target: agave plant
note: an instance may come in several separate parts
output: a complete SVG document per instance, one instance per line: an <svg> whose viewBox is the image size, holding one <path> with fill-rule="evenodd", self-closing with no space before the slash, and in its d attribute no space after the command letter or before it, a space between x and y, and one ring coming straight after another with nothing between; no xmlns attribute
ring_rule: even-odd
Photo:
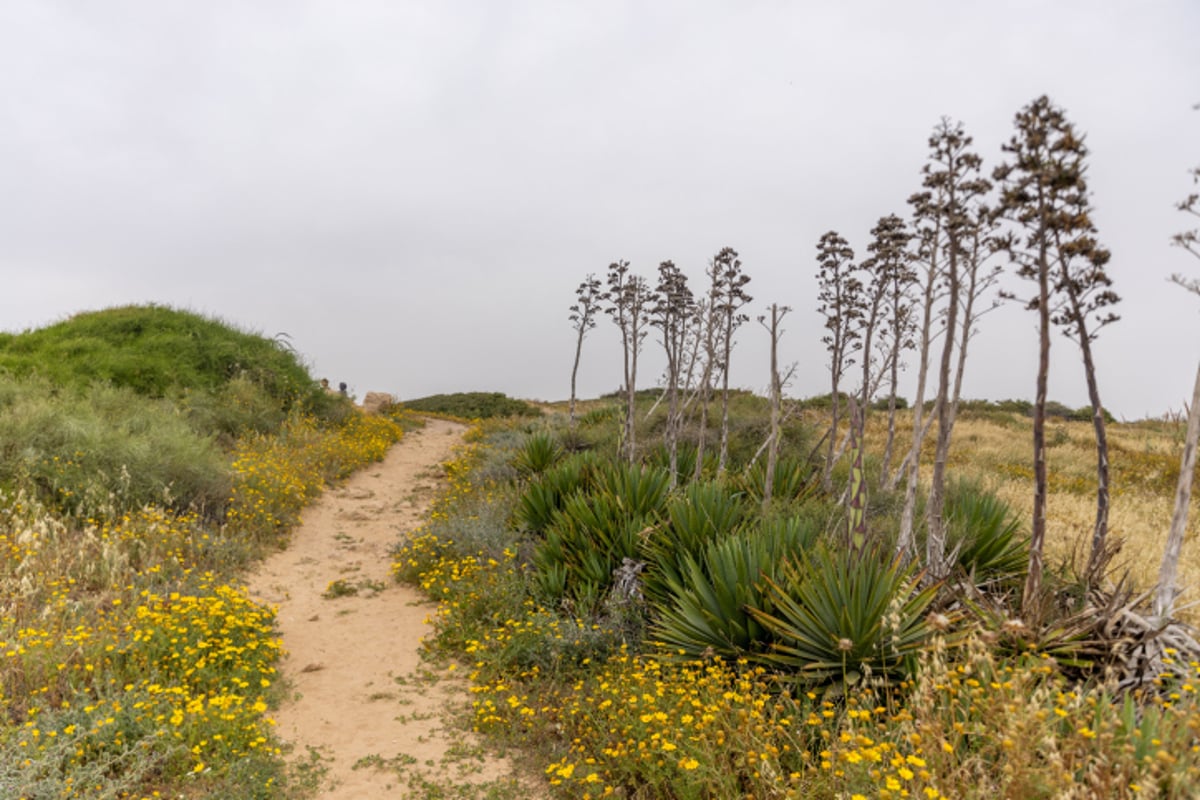
<svg viewBox="0 0 1200 800"><path fill-rule="evenodd" d="M765 653L775 638L750 612L751 608L770 613L773 609L763 589L763 578L776 579L781 565L807 548L816 536L815 529L796 520L780 519L763 524L756 530L743 530L709 543L700 557L685 553L677 566L663 576L663 598L658 607L652 635L671 650L692 658L711 653L736 658L748 653Z"/></svg>
<svg viewBox="0 0 1200 800"><path fill-rule="evenodd" d="M1028 568L1028 538L1020 535L1021 521L1006 503L974 482L959 479L951 485L947 494L945 510L948 550L957 553L956 565L978 586L991 585L1006 586L1017 582Z"/></svg>
<svg viewBox="0 0 1200 800"><path fill-rule="evenodd" d="M656 640L673 651L692 659L708 653L736 658L750 651L762 651L771 641L765 628L747 610L752 607L767 611L772 610L760 587L763 571L771 564L771 556L751 538L736 535L710 545L701 560L685 553L678 568L665 578L668 601L661 609L651 632Z"/></svg>
<svg viewBox="0 0 1200 800"><path fill-rule="evenodd" d="M660 514L664 510L669 490L670 481L668 471L658 468L609 462L600 469L596 482L597 490L609 495L627 515L649 516Z"/></svg>
<svg viewBox="0 0 1200 800"><path fill-rule="evenodd" d="M589 603L601 597L611 584L613 573L625 559L636 556L639 534L645 523L641 516L625 517L608 496L594 497L578 494L571 497L562 511L557 512L542 541L535 548L532 559L537 575L536 583L545 592L543 599L554 602L566 597L580 603Z"/></svg>
<svg viewBox="0 0 1200 800"><path fill-rule="evenodd" d="M680 483L690 480L692 476L696 474L696 463L698 455L696 444L681 442L677 444L676 457L676 473ZM670 453L667 447L660 445L652 450L647 457L647 462L655 466L665 469L670 469ZM713 475L716 471L716 455L709 451L705 456L702 471L703 475Z"/></svg>
<svg viewBox="0 0 1200 800"><path fill-rule="evenodd" d="M529 478L539 476L559 461L563 455L563 450L553 435L543 432L539 432L528 436L513 458L512 465L522 477Z"/></svg>
<svg viewBox="0 0 1200 800"><path fill-rule="evenodd" d="M543 533L550 523L554 513L563 508L568 497L577 492L590 487L598 469L598 460L593 453L577 453L563 460L526 486L517 500L513 511L512 524L516 529L537 533Z"/></svg>
<svg viewBox="0 0 1200 800"><path fill-rule="evenodd" d="M534 550L533 563L538 575L536 581L547 600L554 601L566 597L583 606L591 606L605 595L612 583L614 571L627 559L636 559L643 532L657 523L666 498L667 475L660 471L622 465L601 469L592 489L577 491L566 498L561 507L552 513L542 540Z"/></svg>
<svg viewBox="0 0 1200 800"><path fill-rule="evenodd" d="M677 576L685 556L699 559L709 544L738 530L747 517L749 509L743 496L720 482L691 483L680 493L675 495L666 503L666 522L658 527L643 542L642 555L651 566L645 578L646 597L652 601L665 599L667 592L666 577Z"/></svg>
<svg viewBox="0 0 1200 800"><path fill-rule="evenodd" d="M819 478L812 467L796 459L780 458L775 467L772 485L772 494L774 498L785 500L802 499L814 491L818 484L814 478ZM761 501L765 491L766 465L761 459L739 477L739 484L750 497Z"/></svg>
<svg viewBox="0 0 1200 800"><path fill-rule="evenodd" d="M917 655L933 631L924 615L937 594L936 584L921 588L921 577L879 548L870 546L860 554L821 547L784 565L778 579L764 578L765 596L771 609L749 608L750 614L777 640L763 660L795 671L802 680L816 684L838 681L852 685L867 676L887 682L911 674Z"/></svg>

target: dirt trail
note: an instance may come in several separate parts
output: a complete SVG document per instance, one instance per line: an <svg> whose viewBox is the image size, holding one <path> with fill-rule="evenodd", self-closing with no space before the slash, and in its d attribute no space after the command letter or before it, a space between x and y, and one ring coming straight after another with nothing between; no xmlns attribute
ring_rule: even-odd
<svg viewBox="0 0 1200 800"><path fill-rule="evenodd" d="M434 679L423 669L418 652L419 640L431 630L424 622L434 609L416 590L392 581L388 548L420 522L434 493L441 464L461 440L463 426L431 418L424 429L409 432L381 463L367 468L308 507L286 550L269 557L249 580L253 595L278 607L278 625L287 654L279 671L291 684L293 695L276 713L278 735L295 746L292 758L319 779L322 800L426 796L432 786L477 787L480 792L510 785L511 767L503 760L485 757L463 731L445 720L448 699L464 703L465 685L461 680Z"/></svg>

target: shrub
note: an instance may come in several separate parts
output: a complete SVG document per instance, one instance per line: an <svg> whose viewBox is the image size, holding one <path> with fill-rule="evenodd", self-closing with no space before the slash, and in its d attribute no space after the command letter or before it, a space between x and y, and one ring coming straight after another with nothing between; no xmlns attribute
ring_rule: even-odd
<svg viewBox="0 0 1200 800"><path fill-rule="evenodd" d="M0 448L0 485L32 487L40 499L68 514L80 517L114 515L152 503L179 510L194 509L215 517L221 512L231 487L226 458L212 439L198 436L167 402L138 396L128 389L96 386L81 394L55 394L42 379L19 382L0 377Z"/></svg>
<svg viewBox="0 0 1200 800"><path fill-rule="evenodd" d="M513 459L513 466L521 477L528 478L539 476L557 463L563 457L563 451L553 435L543 432L538 432L528 436Z"/></svg>
<svg viewBox="0 0 1200 800"><path fill-rule="evenodd" d="M778 640L765 658L766 662L792 669L802 681L821 684L834 680L851 685L865 678L893 680L911 675L919 653L932 632L923 615L938 593L936 585L921 588L919 576L881 552L869 549L860 555L846 550L820 547L783 567L780 580L765 579L767 597L774 611L751 610L751 614Z"/></svg>
<svg viewBox="0 0 1200 800"><path fill-rule="evenodd" d="M555 466L544 471L540 476L525 487L518 499L513 514L513 523L517 530L539 533L544 532L550 523L554 513L562 509L568 497L578 491L590 489L599 470L599 461L592 453L579 453L564 459Z"/></svg>
<svg viewBox="0 0 1200 800"><path fill-rule="evenodd" d="M641 550L650 567L645 578L645 594L653 603L665 599L665 582L671 578L679 578L678 571L686 557L700 558L709 544L736 532L747 518L749 511L742 495L723 483L713 481L688 484L681 492L670 498L666 505L666 520L644 539Z"/></svg>
<svg viewBox="0 0 1200 800"><path fill-rule="evenodd" d="M228 382L241 378L261 388L283 410L299 407L318 412L322 394L284 337L266 338L215 319L160 305L118 307L78 314L62 322L8 338L0 348L0 369L17 377L37 375L59 386L78 390L94 384L108 383L148 397L169 398L191 391L218 393Z"/></svg>
<svg viewBox="0 0 1200 800"><path fill-rule="evenodd" d="M485 419L495 417L541 417L542 411L524 401L508 398L504 393L469 392L471 393L440 394L404 401L403 406L408 409L417 411L441 413L464 419Z"/></svg>
<svg viewBox="0 0 1200 800"><path fill-rule="evenodd" d="M1028 539L1019 535L1021 524L1015 512L999 498L983 489L978 482L966 480L952 481L948 489L944 513L947 530L947 550L957 553L957 566L979 586L992 584L1009 589L1028 569Z"/></svg>
<svg viewBox="0 0 1200 800"><path fill-rule="evenodd" d="M707 543L699 557L686 553L682 555L676 568L665 571L652 637L680 655L693 658L714 654L734 659L753 653L764 654L776 638L752 615L750 608L769 613L774 610L764 590L764 580L778 579L782 565L812 546L818 531L795 518L779 518Z"/></svg>
<svg viewBox="0 0 1200 800"><path fill-rule="evenodd" d="M775 500L794 500L804 497L816 488L817 483L814 479L820 474L812 465L805 464L798 460L784 457L777 460L773 478L772 495ZM750 469L739 476L738 485L752 497L761 501L765 491L766 467L765 459L760 459Z"/></svg>

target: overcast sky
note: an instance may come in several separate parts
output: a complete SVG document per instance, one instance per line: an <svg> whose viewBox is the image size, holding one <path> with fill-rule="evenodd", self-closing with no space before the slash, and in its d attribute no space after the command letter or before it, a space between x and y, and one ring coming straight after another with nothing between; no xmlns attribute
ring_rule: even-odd
<svg viewBox="0 0 1200 800"><path fill-rule="evenodd" d="M0 1L0 329L18 331L111 305L151 302L195 310L270 336L285 332L319 377L410 398L437 392L487 390L546 400L566 399L575 340L567 316L577 283L622 258L651 280L660 261L673 258L699 288L707 260L727 244L741 253L757 315L772 301L793 306L780 358L799 365L792 395L829 391L814 282L816 241L833 228L863 253L871 227L918 189L929 133L942 115L963 123L991 172L1019 108L1046 93L1087 136L1096 225L1113 255L1110 269L1124 319L1102 332L1097 348L1101 397L1118 416L1133 419L1183 405L1200 355L1196 299L1166 281L1171 272L1200 273L1200 264L1168 242L1189 221L1172 206L1194 189L1186 173L1200 158L1200 4L1194 1L754 2L434 2ZM968 397L1033 398L1036 362L1035 315L1010 305L984 318L964 386ZM593 397L622 384L617 329L604 319L585 343L579 394ZM732 384L762 392L768 384L766 334L752 321L739 334ZM1087 404L1074 343L1056 336L1050 395L1075 407ZM648 339L642 385L653 386L664 361Z"/></svg>

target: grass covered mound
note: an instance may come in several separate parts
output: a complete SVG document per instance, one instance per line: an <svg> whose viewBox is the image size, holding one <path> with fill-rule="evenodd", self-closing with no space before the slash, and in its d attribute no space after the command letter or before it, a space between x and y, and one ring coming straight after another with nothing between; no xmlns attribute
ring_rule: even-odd
<svg viewBox="0 0 1200 800"><path fill-rule="evenodd" d="M244 568L282 543L305 507L325 488L384 455L404 432L396 419L358 413L348 399L322 392L289 346L191 313L150 306L82 314L43 330L0 336L0 710L0 798L230 797L271 799L303 797L306 776L287 772L268 714L283 693L274 670L280 651L271 610L255 601L240 584Z"/></svg>
<svg viewBox="0 0 1200 800"><path fill-rule="evenodd" d="M0 489L22 491L55 509L82 518L102 512L111 514L152 504L219 517L227 504L231 486L229 452L246 436L280 433L291 414L310 415L319 425L339 422L351 413L349 400L322 391L290 346L194 313L154 305L121 307L79 314L57 324L19 334L0 334L0 485Z"/></svg>
<svg viewBox="0 0 1200 800"><path fill-rule="evenodd" d="M106 383L150 397L169 397L189 391L218 392L230 382L240 379L250 381L286 409L298 401L312 401L318 390L292 348L279 338L269 339L199 314L156 305L118 307L77 314L54 325L18 334L0 334L0 370L20 379L36 374L61 387L81 388L97 383Z"/></svg>
<svg viewBox="0 0 1200 800"><path fill-rule="evenodd" d="M469 392L467 393L439 394L403 402L406 408L417 411L446 414L466 419L481 419L497 417L536 417L541 415L541 411L527 402L507 397L504 393Z"/></svg>

